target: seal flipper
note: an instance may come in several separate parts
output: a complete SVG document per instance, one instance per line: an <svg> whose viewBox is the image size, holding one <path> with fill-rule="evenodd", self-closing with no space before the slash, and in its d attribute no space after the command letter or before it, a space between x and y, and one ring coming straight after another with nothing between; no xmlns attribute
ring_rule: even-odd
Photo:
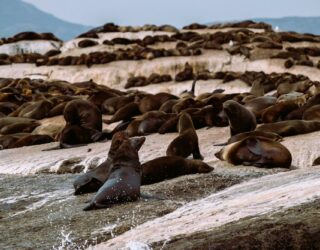
<svg viewBox="0 0 320 250"><path fill-rule="evenodd" d="M75 190L74 195L80 195L82 194L95 192L99 190L103 185L104 183L97 179L91 176L90 177L86 176L87 177L89 177L85 180L85 183L80 184L82 185L77 185L75 181L74 186Z"/></svg>
<svg viewBox="0 0 320 250"><path fill-rule="evenodd" d="M199 145L197 144L195 149L192 154L194 159L203 160L204 158L201 154L200 152Z"/></svg>
<svg viewBox="0 0 320 250"><path fill-rule="evenodd" d="M107 130L103 130L102 132L99 131L92 135L91 138L94 142L100 141L102 142L112 139L112 135L111 131Z"/></svg>
<svg viewBox="0 0 320 250"><path fill-rule="evenodd" d="M47 151L58 150L72 148L74 148L86 146L89 144L80 144L72 145L64 143L60 143L60 144L54 147L48 149L44 149L41 151Z"/></svg>

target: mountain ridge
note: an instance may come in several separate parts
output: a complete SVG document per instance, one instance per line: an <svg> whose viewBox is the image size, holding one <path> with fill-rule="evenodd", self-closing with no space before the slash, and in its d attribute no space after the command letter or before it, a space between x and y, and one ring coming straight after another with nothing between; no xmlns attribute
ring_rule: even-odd
<svg viewBox="0 0 320 250"><path fill-rule="evenodd" d="M33 5L20 0L0 0L0 37L7 37L12 36L20 32L28 31L41 32L50 32L54 33L57 37L64 40L68 40L73 38L82 33L92 28L93 27L73 23L62 20L49 13L43 11L39 9Z"/></svg>

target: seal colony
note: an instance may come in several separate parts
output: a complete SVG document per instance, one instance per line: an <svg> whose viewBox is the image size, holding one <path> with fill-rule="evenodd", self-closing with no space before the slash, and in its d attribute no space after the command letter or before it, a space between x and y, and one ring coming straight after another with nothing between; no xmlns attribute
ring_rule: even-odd
<svg viewBox="0 0 320 250"><path fill-rule="evenodd" d="M230 139L214 154L218 159L234 165L242 165L263 168L291 168L292 156L288 149L280 143L288 136L309 133L320 130L319 112L320 98L320 84L303 75L280 73L216 71L210 72L206 66L196 68L192 63L186 62L183 67L179 67L174 75L154 71L149 75L130 75L122 88L117 89L99 84L92 80L71 83L61 80L49 81L25 78L20 79L0 78L0 150L54 142L58 142L58 146L44 150L78 147L98 141L112 140L106 161L75 179L74 183L75 195L97 192L90 202L83 210L89 210L108 207L116 203L134 201L141 197L140 187L184 175L211 172L215 168L206 163L200 151L201 142L197 135L197 129L230 126ZM85 65L92 68L97 64L107 64L114 61L135 60L152 60L157 58L198 56L209 50L227 51L231 55L240 55L252 61L267 58L284 61L284 67L289 68L295 65L314 66L320 55L319 49L311 46L297 47L284 45L306 41L310 43L320 42L320 37L308 34L302 35L290 32L273 32L270 26L262 23L243 22L234 24L208 26L195 23L185 27L180 31L171 26L144 26L139 30L167 32L163 34L149 35L139 39L118 37L101 41L100 34L109 33L139 32L132 27L121 27L110 23L78 36L76 45L78 50L93 49L78 56L64 56L62 50L49 51L44 55L36 54L0 55L0 64L4 65L14 63L34 63L38 66L58 66ZM166 154L146 162L140 163L139 150L152 132L161 134L178 132L177 136L167 144ZM201 88L199 80L208 81L217 80L227 84L235 80L242 81L252 88L247 92L228 93L223 89L213 89L200 95L195 95L195 88ZM189 90L176 95L164 91L152 94L143 91L143 87L150 84L179 83L192 80ZM27 32L0 41L5 44L38 39L58 41L55 37L49 34L38 34ZM42 128L42 119L61 115L66 123L57 128L50 125L46 129ZM216 29L233 28L223 32L205 33L197 31L204 29L212 30ZM94 51L100 46L112 47L112 51ZM250 29L262 29L261 34ZM171 48L163 48L160 46L170 44ZM142 87L142 90L132 90L133 87Z"/></svg>

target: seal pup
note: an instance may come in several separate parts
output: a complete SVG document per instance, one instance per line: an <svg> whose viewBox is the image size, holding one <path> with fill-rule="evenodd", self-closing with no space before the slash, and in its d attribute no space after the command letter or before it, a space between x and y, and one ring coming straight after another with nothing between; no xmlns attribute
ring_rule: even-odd
<svg viewBox="0 0 320 250"><path fill-rule="evenodd" d="M168 156L180 156L185 158L192 154L194 159L199 159L203 160L203 157L200 152L198 140L198 137L191 118L189 114L183 111L179 119L178 129L179 133L179 136L174 139L169 145L167 149L166 154Z"/></svg>
<svg viewBox="0 0 320 250"><path fill-rule="evenodd" d="M112 165L113 159L118 149L124 140L128 139L128 135L124 132L118 132L113 135L111 144L107 159L101 164L97 167L77 177L73 184L75 190L74 195L78 195L86 193L96 192L105 182L108 178L110 173L110 169Z"/></svg>
<svg viewBox="0 0 320 250"><path fill-rule="evenodd" d="M232 100L229 100L223 103L223 109L228 118L230 127L230 130L231 136L235 135L239 133L247 132L255 130L257 124L255 115L250 111L242 105L237 102Z"/></svg>
<svg viewBox="0 0 320 250"><path fill-rule="evenodd" d="M178 156L163 156L165 157L160 157L147 162L141 165L141 184L146 185L151 184L178 177L184 175L200 173L208 173L214 170L214 168L205 163L200 160L185 159L185 158Z"/></svg>
<svg viewBox="0 0 320 250"><path fill-rule="evenodd" d="M284 168L288 168L291 166L292 158L291 154L287 148L280 143L275 141L270 140L264 137L251 136L239 141L231 144L225 147L215 154L217 158L223 161L226 161L234 165L240 165L260 167L267 168L274 168L279 167Z"/></svg>
<svg viewBox="0 0 320 250"><path fill-rule="evenodd" d="M106 208L115 203L125 202L138 200L140 197L141 173L141 167L138 152L145 140L145 137L141 137L139 138L135 138L124 140L115 155L113 161L111 169L109 178L99 190L92 200L89 205L82 210L86 211L94 209Z"/></svg>

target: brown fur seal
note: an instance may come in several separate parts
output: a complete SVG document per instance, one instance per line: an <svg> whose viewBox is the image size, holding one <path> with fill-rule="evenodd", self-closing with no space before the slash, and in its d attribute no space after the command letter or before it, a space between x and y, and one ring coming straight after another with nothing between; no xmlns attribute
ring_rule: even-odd
<svg viewBox="0 0 320 250"><path fill-rule="evenodd" d="M165 112L162 116L156 117L145 118L139 125L138 130L139 135L145 135L153 133L158 132L159 128L160 127L169 119L176 115L172 114L165 114Z"/></svg>
<svg viewBox="0 0 320 250"><path fill-rule="evenodd" d="M317 158L313 161L312 167L313 166L315 166L320 165L320 157L319 157Z"/></svg>
<svg viewBox="0 0 320 250"><path fill-rule="evenodd" d="M85 128L92 129L100 131L102 130L102 115L100 111L95 105L88 101L79 99L77 99L69 102L65 107L63 115L67 123L67 124L74 125L79 125Z"/></svg>
<svg viewBox="0 0 320 250"><path fill-rule="evenodd" d="M0 129L4 128L2 127L13 125L19 123L27 123L36 122L36 120L28 118L16 117L2 117L4 118L0 118Z"/></svg>
<svg viewBox="0 0 320 250"><path fill-rule="evenodd" d="M253 136L259 137L263 137L273 141L282 141L283 139L281 136L275 133L270 132L258 131L252 131L248 132L240 133L238 134L233 136L225 143L219 144L215 144L215 146L224 146L247 138Z"/></svg>
<svg viewBox="0 0 320 250"><path fill-rule="evenodd" d="M8 135L0 136L0 149L4 149L13 148L14 143L23 137L26 136L31 135L28 133L16 133L18 134L14 134Z"/></svg>
<svg viewBox="0 0 320 250"><path fill-rule="evenodd" d="M203 159L203 157L200 152L198 140L198 137L191 118L190 115L185 112L183 112L180 117L179 120L179 136L174 139L169 145L167 149L166 154L168 156L180 156L185 158L192 154L194 159Z"/></svg>
<svg viewBox="0 0 320 250"><path fill-rule="evenodd" d="M307 80L306 81L302 81L294 83L281 83L277 88L277 92L278 96L285 94L287 94L293 91L305 93L303 92L307 91L313 84L311 81Z"/></svg>
<svg viewBox="0 0 320 250"><path fill-rule="evenodd" d="M47 135L27 135L25 136L24 136L18 140L11 146L8 148L17 148L21 147L37 145L49 143L54 142L54 139L51 137Z"/></svg>
<svg viewBox="0 0 320 250"><path fill-rule="evenodd" d="M289 100L291 101L286 101L274 104L273 106L267 108L262 112L262 116L261 119L263 123L272 123L283 120L290 112L300 107L299 106L295 101Z"/></svg>
<svg viewBox="0 0 320 250"><path fill-rule="evenodd" d="M148 95L142 98L142 99L139 103L139 108L141 113L145 113L149 111L158 110L161 106L162 104L171 99L178 99L178 97L168 93L160 92L160 93L153 95Z"/></svg>
<svg viewBox="0 0 320 250"><path fill-rule="evenodd" d="M178 177L178 176L191 174L202 173L208 173L214 170L214 168L203 162L199 160L194 160L184 159L183 157L175 156L166 156L164 157L160 157L147 162L141 165L142 175L141 173L141 178L142 185L146 185L151 184Z"/></svg>
<svg viewBox="0 0 320 250"><path fill-rule="evenodd" d="M316 105L320 104L320 93L319 93L309 99L308 100L304 105L300 107L296 110L293 111L288 114L286 118L292 120L298 119L302 119L303 114L306 110L315 105Z"/></svg>
<svg viewBox="0 0 320 250"><path fill-rule="evenodd" d="M176 82L180 82L189 80L193 80L194 76L192 65L191 67L188 62L185 65L184 69L175 76L175 80Z"/></svg>
<svg viewBox="0 0 320 250"><path fill-rule="evenodd" d="M223 103L223 109L227 116L229 121L230 129L231 136L235 135L239 133L247 132L255 130L256 126L256 118L254 114L243 106L237 102L232 100L229 100Z"/></svg>
<svg viewBox="0 0 320 250"><path fill-rule="evenodd" d="M315 105L309 108L305 111L304 112L302 118L304 120L315 120L320 121L320 105Z"/></svg>
<svg viewBox="0 0 320 250"><path fill-rule="evenodd" d="M99 190L99 189L105 182L108 178L110 173L110 169L112 165L113 159L118 149L124 140L129 138L124 132L119 132L114 134L108 155L108 159L94 169L87 172L77 177L73 184L75 191L74 195L78 195L86 193L95 192Z"/></svg>
<svg viewBox="0 0 320 250"><path fill-rule="evenodd" d="M136 96L134 95L128 95L126 96L122 96L114 97L110 98L103 102L102 107L102 112L105 114L113 115L116 111L130 103L134 101L135 101Z"/></svg>
<svg viewBox="0 0 320 250"><path fill-rule="evenodd" d="M116 112L110 120L108 120L104 119L103 122L107 124L109 124L120 121L127 121L138 115L141 114L139 109L139 105L136 103L132 102L125 105L125 106L117 110Z"/></svg>
<svg viewBox="0 0 320 250"><path fill-rule="evenodd" d="M277 98L272 96L261 96L263 97L258 97L250 100L246 102L244 106L249 110L254 113L257 118L259 118L262 112L267 108L273 105L277 102Z"/></svg>
<svg viewBox="0 0 320 250"><path fill-rule="evenodd" d="M45 118L51 109L52 109L53 103L47 100L42 100L40 101L32 102L27 106L19 112L19 117L23 117L35 119L39 120Z"/></svg>
<svg viewBox="0 0 320 250"><path fill-rule="evenodd" d="M278 142L273 141L263 137L258 137L252 136L237 142L231 144L227 146L215 154L216 157L221 160L224 160L234 165L241 165L261 167L272 168L279 167L284 168L288 168L291 166L292 158L291 154L288 149Z"/></svg>
<svg viewBox="0 0 320 250"><path fill-rule="evenodd" d="M314 121L294 120L286 120L288 121L284 121L273 123L264 124L260 126L255 130L259 131L270 132L279 134L281 136L290 136L308 133L314 132L320 130L320 121Z"/></svg>
<svg viewBox="0 0 320 250"><path fill-rule="evenodd" d="M60 148L68 148L89 143L96 141L92 138L98 133L101 133L102 129L102 115L99 109L93 104L88 101L78 99L69 102L66 106L64 110L64 117L66 121L66 124L59 136L60 146L50 149L45 150L52 150ZM100 138L99 136L96 138Z"/></svg>
<svg viewBox="0 0 320 250"><path fill-rule="evenodd" d="M89 205L84 208L84 211L92 210L93 209L105 208L115 203L125 202L138 200L140 197L141 173L141 167L138 152L145 140L145 137L141 137L139 138L134 138L123 141L121 145L117 151L114 157L111 169L109 178L99 190L92 200Z"/></svg>
<svg viewBox="0 0 320 250"><path fill-rule="evenodd" d="M32 122L24 122L16 123L2 127L0 131L0 134L5 135L19 133L25 132L26 133L32 132L34 129L40 125L40 123L35 121L30 121Z"/></svg>

